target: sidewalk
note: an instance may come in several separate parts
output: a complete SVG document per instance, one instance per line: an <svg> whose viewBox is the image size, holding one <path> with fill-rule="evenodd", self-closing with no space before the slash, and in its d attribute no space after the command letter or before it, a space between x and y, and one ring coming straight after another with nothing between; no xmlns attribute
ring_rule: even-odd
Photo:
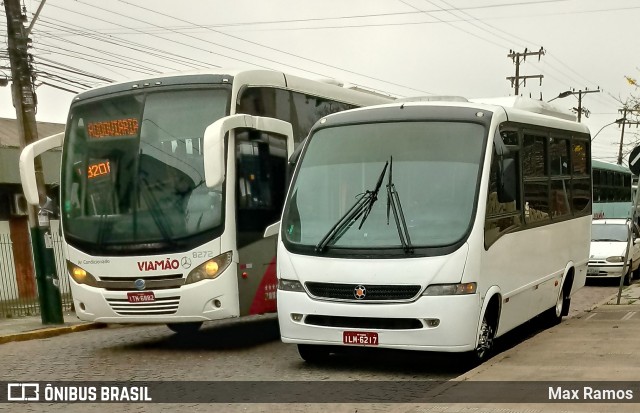
<svg viewBox="0 0 640 413"><path fill-rule="evenodd" d="M58 325L43 325L40 316L23 317L0 319L0 344L15 341L22 341L36 339L46 338L78 331L83 331L92 329L105 327L105 324L88 322L79 320L74 312L66 312L63 314L64 320L64 324Z"/></svg>
<svg viewBox="0 0 640 413"><path fill-rule="evenodd" d="M533 390L538 385L540 398L548 399L548 387L560 381L566 382L566 386L583 389L585 385L595 388L613 381L620 382L610 386L616 388L627 386L633 391L632 403L610 401L603 403L583 401L584 393L580 391L580 402L562 402L542 400L538 403L463 403L464 396L460 403L432 404L422 411L450 413L466 412L483 413L493 412L497 410L511 413L564 412L640 412L640 355L640 282L624 288L621 296L620 305L616 305L617 294L595 306L592 310L563 321L560 325L544 330L533 337L498 355L476 368L440 387L435 393L446 398L447 393L461 395L461 390L470 386L462 383L495 382L485 388L496 395L496 401L504 398L504 394L521 382L539 382L521 387Z"/></svg>

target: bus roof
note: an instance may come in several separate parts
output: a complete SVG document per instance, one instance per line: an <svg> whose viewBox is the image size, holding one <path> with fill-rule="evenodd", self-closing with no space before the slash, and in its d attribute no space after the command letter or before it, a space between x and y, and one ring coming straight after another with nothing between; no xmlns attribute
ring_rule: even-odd
<svg viewBox="0 0 640 413"><path fill-rule="evenodd" d="M483 103L534 113L542 114L542 115L554 117L570 121L576 121L576 116L571 112L544 101L516 96L510 96L506 97L484 98L472 99L471 102Z"/></svg>
<svg viewBox="0 0 640 413"><path fill-rule="evenodd" d="M628 167L614 163L604 161L595 159L592 159L592 167L595 169L607 170L619 172L627 174L632 174Z"/></svg>
<svg viewBox="0 0 640 413"><path fill-rule="evenodd" d="M115 93L138 89L151 88L159 86L191 84L220 84L238 82L249 85L287 88L321 96L331 96L337 99L360 106L364 104L370 105L387 103L395 99L391 96L383 94L354 85L344 84L332 79L310 79L287 74L283 72L264 69L251 69L216 68L212 69L199 70L159 74L146 77L128 80L97 87L81 93L74 98L74 102Z"/></svg>
<svg viewBox="0 0 640 413"><path fill-rule="evenodd" d="M476 109L497 113L504 113L509 121L525 123L581 133L589 134L589 130L586 125L577 122L572 114L546 102L520 97L484 98L467 100L463 98L445 96L443 97L421 97L404 99L382 105L366 107L334 114L328 116L339 122L349 122L351 117L369 121L375 121L376 117L372 112L378 110L388 110L393 108L414 107L454 107ZM402 119L402 115L398 114L395 118ZM389 117L386 112L384 118Z"/></svg>

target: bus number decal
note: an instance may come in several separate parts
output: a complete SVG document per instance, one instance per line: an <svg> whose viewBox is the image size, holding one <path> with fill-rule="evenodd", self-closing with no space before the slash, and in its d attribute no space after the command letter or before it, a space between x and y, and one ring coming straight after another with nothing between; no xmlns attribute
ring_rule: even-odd
<svg viewBox="0 0 640 413"><path fill-rule="evenodd" d="M193 254L193 258L199 259L197 258L213 258L214 254L213 251L194 251Z"/></svg>

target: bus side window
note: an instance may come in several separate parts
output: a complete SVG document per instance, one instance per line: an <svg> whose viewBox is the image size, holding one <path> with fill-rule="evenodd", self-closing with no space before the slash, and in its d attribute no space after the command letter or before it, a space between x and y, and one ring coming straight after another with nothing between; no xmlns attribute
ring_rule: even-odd
<svg viewBox="0 0 640 413"><path fill-rule="evenodd" d="M515 146L508 149L502 147L498 150L504 154L499 155L495 148L492 159L487 200L485 228L485 246L487 248L497 240L503 234L514 230L520 227L521 223L521 210L519 192L519 152ZM502 171L501 164L504 159L512 159L516 167L511 169L511 173L515 175L509 178L516 182L516 193L515 200L508 202L500 202L499 191L499 186L503 177L501 178ZM505 135L502 139L506 142L512 143L514 138L512 135L515 134L515 142L517 145L517 131L501 132Z"/></svg>
<svg viewBox="0 0 640 413"><path fill-rule="evenodd" d="M552 218L565 217L571 215L570 196L570 188L571 186L569 164L569 139L555 137L551 137L549 148L551 176L551 208Z"/></svg>

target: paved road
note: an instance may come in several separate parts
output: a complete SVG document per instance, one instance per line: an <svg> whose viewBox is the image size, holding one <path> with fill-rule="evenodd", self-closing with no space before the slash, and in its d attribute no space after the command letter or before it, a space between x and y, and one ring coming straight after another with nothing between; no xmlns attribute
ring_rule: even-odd
<svg viewBox="0 0 640 413"><path fill-rule="evenodd" d="M117 327L72 334L48 339L4 344L0 346L0 381L87 381L91 380L138 381L151 380L156 381L305 380L309 381L346 380L410 381L414 380L445 381L463 374L469 368L454 354L434 354L381 350L349 352L336 357L328 364L321 366L310 366L301 361L294 346L280 343L276 317L270 315L239 320L207 323L199 334L188 337L177 336L164 326ZM609 297L618 289L615 283L599 283L584 288L573 298L571 315L576 315ZM499 343L499 350L503 351L542 331L544 327L533 322L509 334ZM170 405L147 406L139 411L169 411L186 406ZM63 405L28 405L36 411L51 411ZM65 412L85 411L88 405L69 405ZM223 410L245 411L235 405ZM97 405L96 410L106 409L109 405Z"/></svg>
<svg viewBox="0 0 640 413"><path fill-rule="evenodd" d="M572 299L569 313L569 317L573 317L589 309L594 305L599 304L612 295L617 293L619 288L619 281L615 279L588 279L586 286L577 292Z"/></svg>

